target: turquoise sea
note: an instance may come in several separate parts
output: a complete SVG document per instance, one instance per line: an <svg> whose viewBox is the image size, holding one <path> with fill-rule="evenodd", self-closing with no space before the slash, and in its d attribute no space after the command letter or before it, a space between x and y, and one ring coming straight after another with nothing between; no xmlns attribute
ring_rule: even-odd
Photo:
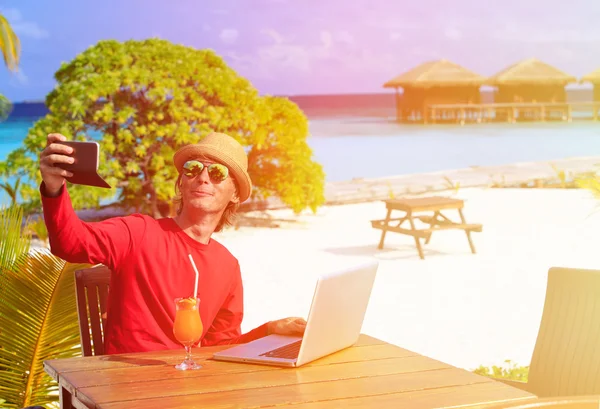
<svg viewBox="0 0 600 409"><path fill-rule="evenodd" d="M452 125L432 126L399 125L385 118L366 118L349 117L345 118L316 119L310 121L311 136L308 141L314 153L315 160L322 164L326 173L327 181L333 182L363 177L372 178L464 168L475 165L497 165L521 162L550 160L574 157L600 155L600 123L588 122L541 124L505 124L456 126ZM20 146L34 119L10 121L0 124L0 160L5 159L7 154ZM8 203L8 197L2 192L0 196L0 205Z"/></svg>

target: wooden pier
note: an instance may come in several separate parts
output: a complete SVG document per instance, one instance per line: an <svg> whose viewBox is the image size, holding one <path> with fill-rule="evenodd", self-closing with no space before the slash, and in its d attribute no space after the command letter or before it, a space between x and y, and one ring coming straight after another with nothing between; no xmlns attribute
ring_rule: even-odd
<svg viewBox="0 0 600 409"><path fill-rule="evenodd" d="M510 123L523 122L568 122L584 120L598 121L600 114L600 101L595 102L566 102L556 103L548 102L496 103L470 104L435 104L427 105L421 110L406 110L400 105L397 112L398 122L433 124L440 123L455 123L459 124L474 123L506 122Z"/></svg>

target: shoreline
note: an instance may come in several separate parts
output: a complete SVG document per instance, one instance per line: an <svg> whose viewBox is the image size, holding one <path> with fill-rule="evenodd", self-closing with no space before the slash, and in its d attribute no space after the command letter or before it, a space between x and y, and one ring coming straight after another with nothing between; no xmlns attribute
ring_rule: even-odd
<svg viewBox="0 0 600 409"><path fill-rule="evenodd" d="M568 181L579 175L594 173L599 170L600 162L600 156L590 156L588 157L573 157L550 161L528 162L520 162L511 164L494 166L475 166L466 168L432 172L408 174L377 178L357 178L352 180L336 182L327 182L325 186L325 201L324 206L330 206L378 201L400 196L409 196L427 194L436 194L441 192L466 188L513 187L517 188L528 187L540 187L548 183L560 183L559 172L563 171ZM245 203L241 206L240 211L246 212L258 210L271 210L287 208L287 206L277 199L270 199L265 201Z"/></svg>
<svg viewBox="0 0 600 409"><path fill-rule="evenodd" d="M533 184L539 187L545 182L556 182L560 180L559 172L564 172L568 181L579 175L594 173L599 170L600 162L600 156L590 156L586 157L574 157L548 161L522 162L504 165L490 166L475 166L467 168L416 174L399 175L390 177L367 179L356 179L349 181L328 184L326 188L326 204L340 204L361 201L381 200L391 196L419 194L464 188L485 187L526 187L520 185Z"/></svg>
<svg viewBox="0 0 600 409"><path fill-rule="evenodd" d="M426 194L433 194L466 188L501 188L508 187L521 188L526 187L539 188L549 183L560 183L559 171L563 171L568 181L579 175L594 173L600 170L600 156L588 156L586 157L573 157L550 161L524 162L493 166L479 166L441 171L397 175L375 178L356 178L348 181L325 182L325 203L321 206L331 206L379 201L401 196L414 196ZM266 200L244 202L239 209L240 213L271 210L288 209L286 205L277 198L270 198ZM97 209L84 209L76 212L84 219L100 219L128 214L128 212L109 204Z"/></svg>

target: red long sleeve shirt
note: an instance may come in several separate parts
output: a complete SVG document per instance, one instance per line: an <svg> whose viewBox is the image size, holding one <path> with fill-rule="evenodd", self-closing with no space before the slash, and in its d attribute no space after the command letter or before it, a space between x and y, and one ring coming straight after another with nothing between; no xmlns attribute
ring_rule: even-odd
<svg viewBox="0 0 600 409"><path fill-rule="evenodd" d="M173 336L173 324L175 316L175 298L192 296L195 279L195 274L187 254L192 255L199 272L198 288L199 308L204 328L201 346L244 343L267 335L267 323L243 335L240 327L243 317L243 287L238 260L222 245L212 238L208 244L199 243L183 232L172 218L157 219L138 214L88 223L81 221L73 210L69 195L65 185L58 197L51 198L45 195L43 182L40 188L44 214L52 253L69 262L80 263L103 264L109 267L112 271L107 307L107 321L105 331L105 352L109 354L183 348Z"/></svg>

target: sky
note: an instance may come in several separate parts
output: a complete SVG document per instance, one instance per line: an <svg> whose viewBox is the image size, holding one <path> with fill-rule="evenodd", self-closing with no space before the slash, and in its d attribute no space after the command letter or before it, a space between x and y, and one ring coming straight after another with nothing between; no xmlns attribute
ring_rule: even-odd
<svg viewBox="0 0 600 409"><path fill-rule="evenodd" d="M156 37L201 49L212 48L241 75L249 79L261 94L290 95L392 92L381 88L384 82L426 61L446 58L483 75L490 75L520 60L535 57L578 77L600 68L600 0L487 0L421 0L417 1L381 0L170 0L170 4L163 0L0 0L0 10L9 20L22 42L21 70L15 74L0 68L0 92L13 101L43 100L55 85L53 75L62 64L102 39L130 40Z"/></svg>

